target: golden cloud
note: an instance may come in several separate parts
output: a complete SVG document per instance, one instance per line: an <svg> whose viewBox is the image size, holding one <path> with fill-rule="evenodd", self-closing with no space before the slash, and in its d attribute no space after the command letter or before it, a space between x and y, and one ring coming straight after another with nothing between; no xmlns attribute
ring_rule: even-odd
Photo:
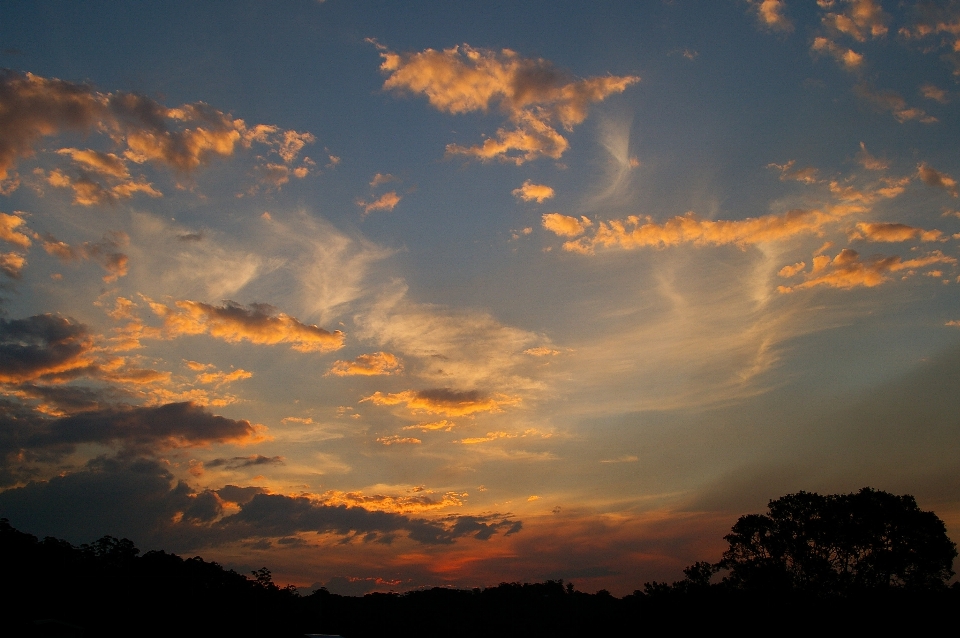
<svg viewBox="0 0 960 638"><path fill-rule="evenodd" d="M391 212L403 198L394 191L389 191L370 203L362 199L357 200L357 205L363 208L363 214L365 215L375 211L384 211Z"/></svg>
<svg viewBox="0 0 960 638"><path fill-rule="evenodd" d="M848 48L846 48L827 38L821 36L814 39L811 49L816 52L828 54L849 70L859 67L863 60L863 56Z"/></svg>
<svg viewBox="0 0 960 638"><path fill-rule="evenodd" d="M22 254L11 252L7 253L0 253L0 271L5 275L14 279L19 279L23 268L26 264L26 259Z"/></svg>
<svg viewBox="0 0 960 638"><path fill-rule="evenodd" d="M875 223L861 222L856 224L856 228L849 233L850 240L861 239L876 242L901 242L916 239L923 241L936 241L941 238L942 232L938 230L926 230L898 223Z"/></svg>
<svg viewBox="0 0 960 638"><path fill-rule="evenodd" d="M0 213L0 240L2 240L22 248L28 248L31 244L31 240L29 236L17 229L25 223L23 218L16 213L12 215L4 213Z"/></svg>
<svg viewBox="0 0 960 638"><path fill-rule="evenodd" d="M367 376L397 374L403 371L402 363L395 355L381 351L376 353L359 355L353 362L339 360L335 362L328 373L338 376L352 376L356 375Z"/></svg>
<svg viewBox="0 0 960 638"><path fill-rule="evenodd" d="M777 291L784 293L821 286L843 289L849 289L860 286L873 287L889 281L889 274L904 271L909 275L913 270L936 264L945 264L956 265L957 259L945 255L939 251L935 251L925 256L904 261L900 256L874 256L862 261L858 252L848 248L843 250L833 259L824 255L814 256L812 268L804 282L791 287L779 286Z"/></svg>
<svg viewBox="0 0 960 638"><path fill-rule="evenodd" d="M793 25L789 19L784 15L785 3L783 0L748 0L751 7L757 14L758 19L763 26L770 29L782 31L793 31Z"/></svg>
<svg viewBox="0 0 960 638"><path fill-rule="evenodd" d="M418 391L410 390L397 393L385 394L378 392L360 400L372 402L376 405L396 405L403 404L413 413L423 412L451 416L463 416L483 412L501 412L503 406L515 405L520 402L519 398L501 394L493 395L486 395L478 391L459 391L446 388L439 388Z"/></svg>
<svg viewBox="0 0 960 638"><path fill-rule="evenodd" d="M86 85L5 70L0 74L0 181L5 180L18 158L32 154L35 143L41 138L67 130L105 133L116 148L116 153L88 149L64 148L58 153L69 157L82 171L77 178L53 170L47 179L53 186L73 188L77 203L90 205L140 192L153 196L161 195L141 178L131 179L128 163L156 162L183 173L189 172L217 157L229 157L240 147L248 147L254 142L265 144L287 164L291 164L305 144L315 141L313 134L279 130L276 126L258 125L249 129L243 120L234 118L201 102L169 108L145 96L123 92L101 93ZM107 188L94 181L91 174L121 182Z"/></svg>
<svg viewBox="0 0 960 638"><path fill-rule="evenodd" d="M769 164L767 168L776 168L781 172L780 181L798 181L807 184L812 184L817 182L817 169L812 167L807 167L794 170L795 160L791 160L782 165L773 163Z"/></svg>
<svg viewBox="0 0 960 638"><path fill-rule="evenodd" d="M440 111L453 114L488 111L495 106L508 117L514 128L499 128L496 138L489 138L480 146L465 147L454 144L447 146L447 153L473 156L482 160L497 159L518 164L541 157L559 158L568 146L567 140L555 129L556 124L569 131L587 117L589 106L625 89L640 80L634 76L605 76L579 79L559 70L544 59L525 59L509 49L497 51L473 48L465 44L440 51L429 49L413 53L394 53L379 45L382 59L381 70L388 75L384 83L385 89L425 95L432 106Z"/></svg>
<svg viewBox="0 0 960 638"><path fill-rule="evenodd" d="M320 496L321 501L327 505L345 505L349 507L362 507L368 510L401 513L412 513L432 511L453 507L461 507L464 503L463 499L467 497L467 493L455 492L446 492L438 497L433 496L434 492L420 487L406 490L407 494L396 495L386 494L365 494L359 491L346 492L335 490L327 491Z"/></svg>
<svg viewBox="0 0 960 638"><path fill-rule="evenodd" d="M545 347L535 347L524 350L524 354L540 357L545 356L554 356L560 354L560 351Z"/></svg>
<svg viewBox="0 0 960 638"><path fill-rule="evenodd" d="M443 431L447 432L451 431L456 424L454 422L444 419L439 421L422 423L403 427L403 430L419 430L424 432L431 431Z"/></svg>
<svg viewBox="0 0 960 638"><path fill-rule="evenodd" d="M948 175L940 172L934 169L925 163L918 164L918 176L921 181L927 185L944 189L954 197L958 197L958 185L956 180Z"/></svg>
<svg viewBox="0 0 960 638"><path fill-rule="evenodd" d="M889 162L872 156L867 150L864 143L860 142L861 151L858 153L857 158L861 165L868 170L875 170L873 171L886 170L889 166Z"/></svg>
<svg viewBox="0 0 960 638"><path fill-rule="evenodd" d="M164 319L164 332L169 337L188 335L209 334L230 343L245 341L260 345L291 344L292 349L302 352L325 352L342 347L344 335L338 330L331 332L314 325L306 325L266 304L251 304L248 308L229 301L223 306L215 306L201 302L185 300L174 303L176 309L157 303L150 303L153 311Z"/></svg>
<svg viewBox="0 0 960 638"><path fill-rule="evenodd" d="M547 213L542 216L542 224L544 228L560 236L569 237L575 237L583 233L589 227L594 223L588 218L584 216L579 219L557 213Z"/></svg>
<svg viewBox="0 0 960 638"><path fill-rule="evenodd" d="M885 36L888 30L886 24L889 17L875 0L848 0L845 11L838 13L827 12L822 20L824 25L837 32L851 37L858 42L865 42L869 37L874 38Z"/></svg>
<svg viewBox="0 0 960 638"><path fill-rule="evenodd" d="M393 435L389 436L376 438L376 441L386 446L397 444L420 444L423 442L419 439L410 437L401 437L397 435Z"/></svg>
<svg viewBox="0 0 960 638"><path fill-rule="evenodd" d="M550 187L545 185L533 184L530 180L526 180L519 188L513 190L512 194L516 197L525 201L535 201L539 203L554 196L554 190Z"/></svg>

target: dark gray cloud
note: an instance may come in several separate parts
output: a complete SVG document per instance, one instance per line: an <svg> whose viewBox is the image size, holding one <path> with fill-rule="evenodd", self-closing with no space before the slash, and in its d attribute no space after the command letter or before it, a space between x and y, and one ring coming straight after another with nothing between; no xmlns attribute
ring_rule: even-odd
<svg viewBox="0 0 960 638"><path fill-rule="evenodd" d="M267 465L280 465L284 464L284 459L280 456L269 457L261 455L252 455L250 456L241 456L229 458L217 458L203 464L206 467L224 467L227 469L236 469L254 466Z"/></svg>
<svg viewBox="0 0 960 638"><path fill-rule="evenodd" d="M137 453L153 453L165 449L219 443L242 441L255 435L256 429L249 421L232 419L212 414L202 407L188 402L145 407L114 406L92 410L60 418L47 418L19 404L7 402L0 405L0 452L6 456L6 464L17 463L19 455L25 452L42 452L55 456L62 456L74 450L77 445L88 443L98 443L117 447L126 455Z"/></svg>
<svg viewBox="0 0 960 638"><path fill-rule="evenodd" d="M91 365L85 357L93 347L92 339L86 327L67 318L51 314L42 314L23 319L6 320L0 318L0 382L17 383L39 379L66 375Z"/></svg>
<svg viewBox="0 0 960 638"><path fill-rule="evenodd" d="M88 542L105 534L132 539L142 547L184 551L236 542L261 542L271 539L290 539L303 532L337 534L347 539L359 537L364 541L388 542L401 533L421 544L450 544L467 535L484 541L499 529L519 530L519 522L494 514L488 520L480 517L450 517L436 522L400 514L339 505L327 505L308 498L264 493L261 488L227 486L218 491L206 490L199 492L174 478L166 466L155 460L137 459L128 461L102 458L90 462L84 469L0 492L0 516L7 517L16 528L41 536L54 535L75 542ZM223 517L222 501L240 502L240 511Z"/></svg>

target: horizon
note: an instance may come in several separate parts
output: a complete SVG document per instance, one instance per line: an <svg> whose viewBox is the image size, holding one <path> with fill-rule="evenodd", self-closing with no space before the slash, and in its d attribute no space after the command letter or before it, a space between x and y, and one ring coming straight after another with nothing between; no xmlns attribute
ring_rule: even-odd
<svg viewBox="0 0 960 638"><path fill-rule="evenodd" d="M960 2L741 0L507 4L244 0L237 2L138 4L46 2L5 4L0 30L0 480L0 515L21 531L86 544L106 534L152 549L202 556L245 574L267 565L277 582L345 594L559 580L622 597L648 581L677 581L688 564L717 560L735 520L790 492L848 493L866 487L914 496L960 540L960 250L960 116Z"/></svg>

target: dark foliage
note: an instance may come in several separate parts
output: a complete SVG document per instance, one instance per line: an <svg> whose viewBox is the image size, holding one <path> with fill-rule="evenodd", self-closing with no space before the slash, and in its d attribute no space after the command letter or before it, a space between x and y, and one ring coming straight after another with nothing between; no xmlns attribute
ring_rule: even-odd
<svg viewBox="0 0 960 638"><path fill-rule="evenodd" d="M246 576L197 557L185 559L159 550L142 554L129 540L109 537L78 547L54 538L40 539L13 529L5 519L0 519L0 561L4 568L0 595L5 603L0 632L12 636L302 636L306 633L339 634L348 638L368 636L417 636L428 637L637 635L652 632L715 631L721 622L745 634L778 633L801 634L829 627L837 631L902 630L920 631L952 619L960 603L960 586L945 587L955 550L936 515L918 509L913 499L865 489L856 494L824 497L802 492L770 502L770 514L741 517L727 538L730 548L719 563L698 562L684 570L685 579L672 584L647 583L643 590L619 599L604 591L588 595L559 580L533 584L505 583L484 589L460 590L442 588L351 597L336 595L322 589L301 598L293 588L278 588L266 567ZM716 573L726 568L728 575L714 583Z"/></svg>

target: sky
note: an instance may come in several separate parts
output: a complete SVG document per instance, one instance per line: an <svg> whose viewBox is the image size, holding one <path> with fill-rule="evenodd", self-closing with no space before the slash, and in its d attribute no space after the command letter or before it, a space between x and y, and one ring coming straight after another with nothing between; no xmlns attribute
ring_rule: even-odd
<svg viewBox="0 0 960 638"><path fill-rule="evenodd" d="M866 486L913 496L960 540L960 154L960 2L868 0L646 0L638 2L394 2L327 0L133 3L1 0L0 5L0 421L0 514L22 531L84 543L108 534L247 572L267 565L276 582L352 595L436 586L471 587L562 578L585 590L628 594L650 580L678 581L686 564L718 560L735 519L792 492L846 493Z"/></svg>

